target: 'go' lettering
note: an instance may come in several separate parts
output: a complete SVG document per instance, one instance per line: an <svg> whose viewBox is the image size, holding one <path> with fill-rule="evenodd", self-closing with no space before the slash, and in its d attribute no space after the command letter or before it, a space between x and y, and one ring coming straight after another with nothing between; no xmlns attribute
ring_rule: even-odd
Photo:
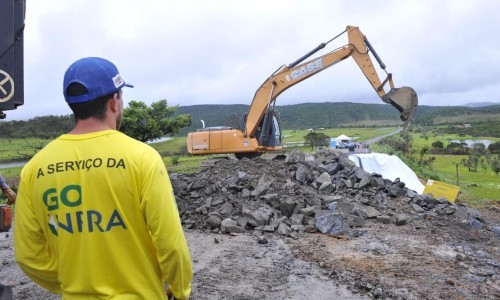
<svg viewBox="0 0 500 300"><path fill-rule="evenodd" d="M45 191L43 195L43 202L47 207L49 211L56 210L59 208L59 204L60 202L66 206L71 207L76 207L82 204L82 195L81 186L77 185L68 185L61 190L59 194L55 188L51 188Z"/></svg>

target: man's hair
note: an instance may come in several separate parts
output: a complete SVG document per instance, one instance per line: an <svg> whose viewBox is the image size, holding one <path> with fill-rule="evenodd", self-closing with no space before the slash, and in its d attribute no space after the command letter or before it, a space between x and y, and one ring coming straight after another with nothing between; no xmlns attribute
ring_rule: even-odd
<svg viewBox="0 0 500 300"><path fill-rule="evenodd" d="M91 101L71 104L69 104L70 109L72 110L74 115L75 121L81 120L85 120L89 118L95 118L99 120L104 120L106 116L106 106L108 102L113 96L117 92L120 98L121 95L120 90L119 91L98 98ZM79 83L71 83L68 87L66 91L68 96L77 96L86 94L88 91L86 87Z"/></svg>

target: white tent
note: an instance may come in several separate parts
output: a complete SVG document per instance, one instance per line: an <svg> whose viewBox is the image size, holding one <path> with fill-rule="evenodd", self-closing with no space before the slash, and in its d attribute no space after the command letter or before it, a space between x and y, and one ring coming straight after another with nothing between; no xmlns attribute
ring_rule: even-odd
<svg viewBox="0 0 500 300"><path fill-rule="evenodd" d="M346 140L350 141L351 139L351 138L343 134L339 136L334 139L338 142L343 141L348 141Z"/></svg>
<svg viewBox="0 0 500 300"><path fill-rule="evenodd" d="M384 178L393 181L397 178L399 178L401 182L404 182L406 187L415 191L420 194L422 194L425 187L419 180L417 176L399 157L380 153L371 153L367 154L353 154L348 156L357 166L370 173L375 173L379 174Z"/></svg>

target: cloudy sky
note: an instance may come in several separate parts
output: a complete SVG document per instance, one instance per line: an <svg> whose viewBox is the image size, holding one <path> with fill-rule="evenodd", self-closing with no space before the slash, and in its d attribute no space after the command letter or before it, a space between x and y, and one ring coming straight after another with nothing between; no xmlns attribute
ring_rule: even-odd
<svg viewBox="0 0 500 300"><path fill-rule="evenodd" d="M500 40L497 35L500 29L500 2L495 0L381 0L377 1L297 0L150 0L146 1L132 0L27 0L25 39L25 105L8 112L8 120L28 119L37 116L70 114L62 94L62 77L68 66L80 57L97 56L107 58L115 63L125 81L135 84L135 88L123 91L126 101L135 100L150 103L163 99L170 105L221 104L250 104L257 88L280 66L291 63L321 43L329 40L345 29L346 25L358 26L367 37L391 72L396 86L411 86L416 90L421 105L462 105L472 102L486 101L500 103ZM352 59L348 59L312 77L289 89L278 98L277 105L284 105L308 102L330 102L343 101L369 103L382 103ZM323 54L347 43L347 36L343 35L327 46L319 55Z"/></svg>

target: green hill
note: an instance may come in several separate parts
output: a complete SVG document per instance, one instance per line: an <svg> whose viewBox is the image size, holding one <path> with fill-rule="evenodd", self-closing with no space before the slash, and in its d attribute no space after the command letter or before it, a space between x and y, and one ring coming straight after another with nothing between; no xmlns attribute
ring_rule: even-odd
<svg viewBox="0 0 500 300"><path fill-rule="evenodd" d="M399 112L391 106L386 104L368 104L344 102L337 102L333 103L307 103L292 105L278 106L274 107L279 114L283 129L297 129L319 128L351 127L401 125L402 123L399 118ZM494 105L483 107L445 106L418 106L413 123L424 125L453 124L468 122L477 123L492 120L500 120L500 105ZM243 113L248 111L249 105L195 105L179 107L178 114L192 114L193 126L183 129L182 134L202 128L202 119L206 127L219 126L229 126L238 129L238 123Z"/></svg>
<svg viewBox="0 0 500 300"><path fill-rule="evenodd" d="M337 102L333 103L307 103L292 105L278 106L274 107L279 114L283 130L296 130L314 128L322 128L388 126L395 126L403 124L399 119L399 112L391 106L386 104L365 104L345 102ZM455 125L489 123L496 124L500 122L500 104L483 107L448 106L418 106L413 123L421 125L440 125L444 124ZM5 139L34 137L39 138L50 138L69 131L73 126L73 120L71 115L65 116L48 116L38 117L25 121L10 121L4 120L0 121L0 138ZM249 110L249 105L203 105L179 106L178 114L190 114L192 118L192 125L182 130L178 135L185 135L189 132L195 131L203 127L202 119L206 127L221 126L229 126L237 129L242 115Z"/></svg>

